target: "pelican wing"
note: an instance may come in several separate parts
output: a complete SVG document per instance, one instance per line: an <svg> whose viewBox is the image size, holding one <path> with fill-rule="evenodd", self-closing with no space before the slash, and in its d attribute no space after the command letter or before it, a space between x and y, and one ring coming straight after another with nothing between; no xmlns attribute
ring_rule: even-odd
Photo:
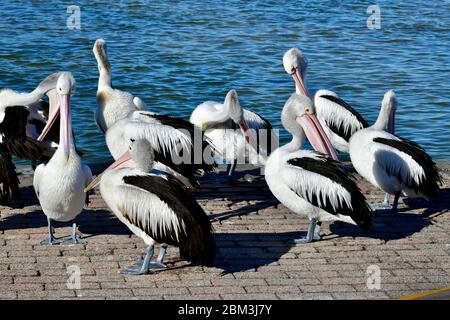
<svg viewBox="0 0 450 320"><path fill-rule="evenodd" d="M256 132L256 140L259 152L265 156L269 156L272 151L278 147L278 140L277 136L274 131L272 126L269 121L260 115L256 113L244 109L244 118L250 128L254 129Z"/></svg>
<svg viewBox="0 0 450 320"><path fill-rule="evenodd" d="M246 121L250 128L252 128L256 130L261 129L272 129L272 127L269 121L264 118L260 115L246 109L243 109L243 116L245 121Z"/></svg>
<svg viewBox="0 0 450 320"><path fill-rule="evenodd" d="M10 154L0 142L0 204L5 204L10 201L12 195L19 192L19 180L15 171L16 167L12 161L12 158Z"/></svg>
<svg viewBox="0 0 450 320"><path fill-rule="evenodd" d="M39 199L39 195L41 180L44 174L45 166L47 165L43 164L39 164L41 165L37 166L34 172L33 181L33 186L35 190L37 196Z"/></svg>
<svg viewBox="0 0 450 320"><path fill-rule="evenodd" d="M293 191L300 197L307 201L314 206L318 207L331 214L335 215L339 214L349 216L361 227L367 229L371 227L372 212L360 190L353 179L343 172L338 163L326 157L311 154L307 156L289 159L285 168L282 172L281 178L289 187Z"/></svg>
<svg viewBox="0 0 450 320"><path fill-rule="evenodd" d="M214 240L212 236L213 228L206 214L188 191L174 179L169 176L164 177L150 174L143 175L132 175L123 177L124 184L120 187L124 191L118 193L117 199L119 210L130 223L142 230L157 242L171 245L180 246L180 252L182 256L198 258L210 263L214 257L215 249Z"/></svg>
<svg viewBox="0 0 450 320"><path fill-rule="evenodd" d="M133 112L133 119L139 119L145 122L166 126L177 130L175 131L183 133L191 142L189 145L189 150L190 159L190 163L194 164L195 168L195 172L199 173L201 169L204 172L211 172L217 167L216 163L212 162L210 163L205 161L203 157L207 151L210 155L212 151L217 149L212 142L212 141L205 136L203 131L195 125L183 119L160 114L158 114L146 111ZM197 159L199 155L201 155L201 159Z"/></svg>
<svg viewBox="0 0 450 320"><path fill-rule="evenodd" d="M145 116L143 111L139 111L137 112L133 112L132 116L120 121L123 133L128 140L133 139L135 140L140 139L145 139L149 141L156 153L169 154L175 150L179 150L180 147L187 151L191 145L191 140L182 132L173 127L159 123L153 117Z"/></svg>
<svg viewBox="0 0 450 320"><path fill-rule="evenodd" d="M342 99L336 96L325 94L320 94L315 97L314 101L318 117L324 120L330 130L348 142L351 136L358 130L368 127L368 124L362 116L358 112Z"/></svg>
<svg viewBox="0 0 450 320"><path fill-rule="evenodd" d="M26 129L28 121L29 112L25 106L11 106L4 109L2 118L2 122L0 122L0 129L1 141L6 149L11 153L22 159L35 160L41 158L44 147L43 144L27 136Z"/></svg>
<svg viewBox="0 0 450 320"><path fill-rule="evenodd" d="M439 192L439 183L443 183L442 182L435 163L429 155L417 143L389 134L385 134L386 137L376 137L373 139L374 145L372 149L373 151L376 163L388 173L388 175L395 176L398 180L409 188L415 190L415 192L423 194L430 199L436 199Z"/></svg>

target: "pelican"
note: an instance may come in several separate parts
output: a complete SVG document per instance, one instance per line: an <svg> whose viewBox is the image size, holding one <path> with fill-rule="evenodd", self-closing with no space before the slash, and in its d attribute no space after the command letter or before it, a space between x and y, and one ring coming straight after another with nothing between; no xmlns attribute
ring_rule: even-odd
<svg viewBox="0 0 450 320"><path fill-rule="evenodd" d="M277 138L270 123L261 116L255 113L241 107L238 95L235 90L230 90L227 94L223 104L212 101L208 101L198 105L191 115L190 122L201 128L205 133L206 137L211 140L218 154L229 164L228 173L228 178L231 179L237 162L241 162L250 163L258 165L264 165L268 156L273 148Z"/></svg>
<svg viewBox="0 0 450 320"><path fill-rule="evenodd" d="M442 183L436 165L428 154L418 144L385 131L388 126L397 105L395 93L391 90L385 94L379 115L374 125L357 132L351 137L349 148L351 161L356 171L374 186L394 196L392 212L397 212L397 206L400 195L416 197L421 197L427 200L436 200L439 192L439 183ZM386 196L384 206L388 205Z"/></svg>
<svg viewBox="0 0 450 320"><path fill-rule="evenodd" d="M51 154L50 143L46 141L42 143L36 140L41 129L45 126L46 120L39 111L38 108L46 102L41 99L46 95L50 95L56 86L56 82L60 73L55 73L45 78L32 92L27 93L23 93L8 89L1 89L0 94L0 184L1 191L0 202L6 204L14 194L18 194L19 190L19 182L11 156L13 155L20 159L35 161L42 158L42 156Z"/></svg>
<svg viewBox="0 0 450 320"><path fill-rule="evenodd" d="M348 152L349 148L349 139L355 132L369 126L366 120L353 108L335 93L328 90L318 90L313 97L318 119L327 135L335 148L341 152ZM283 65L287 73L292 75L296 85L296 93L307 96L310 96L307 86L306 81L308 61L302 51L296 48L292 48L285 53L283 57ZM395 118L393 115L390 121L389 130L394 131L395 125Z"/></svg>
<svg viewBox="0 0 450 320"><path fill-rule="evenodd" d="M273 151L266 162L265 173L265 179L271 191L278 200L297 214L305 215L309 218L310 223L306 237L293 240L292 243L306 243L316 240L320 240L320 221L332 221L336 220L358 225L364 229L371 229L372 212L365 199L355 183L340 167L338 162L333 159L338 159L335 151L315 115L315 110L312 101L307 97L294 93L287 101L282 111L281 118L283 126L293 137L291 142ZM316 151L330 155L332 159L320 154L301 149L306 135Z"/></svg>
<svg viewBox="0 0 450 320"><path fill-rule="evenodd" d="M154 160L153 151L149 142L143 139L130 141L129 149L101 175L96 177L84 191L87 191L99 184L101 194L107 205L122 222L137 236L143 239L148 248L144 260L139 262L137 268L124 268L123 273L127 274L138 275L147 273L150 267L154 269L165 268L163 260L167 245L179 246L181 257L199 260L205 263L211 263L215 255L215 242L212 234L213 228L206 214L189 192L175 179L168 175L162 175L149 173L153 166ZM161 243L160 251L156 261L151 261L155 243Z"/></svg>
<svg viewBox="0 0 450 320"><path fill-rule="evenodd" d="M112 88L111 71L111 67L108 59L106 43L104 39L97 39L94 45L93 50L98 65L99 75L97 95L97 107L95 115L95 120L98 126L102 131L104 133L114 124L119 120L125 118L130 112L143 109L145 105L139 97L136 97L129 93Z"/></svg>
<svg viewBox="0 0 450 320"><path fill-rule="evenodd" d="M122 155L128 148L129 139L145 138L150 142L155 153L155 167L176 177L186 185L191 187L199 184L193 174L213 171L216 165L211 157L207 158L193 159L196 152L201 156L212 147L204 138L200 130L187 121L179 118L163 115L148 111L144 111L145 105L141 99L129 93L111 88L111 68L108 60L106 43L103 39L99 39L95 42L93 50L99 67L99 78L97 96L97 108L95 118L98 126L105 134L106 141L111 154L116 159ZM185 156L184 161L180 161L180 151Z"/></svg>
<svg viewBox="0 0 450 320"><path fill-rule="evenodd" d="M36 169L34 174L33 185L43 211L47 217L48 223L48 238L40 243L43 244L55 244L63 242L76 243L84 243L85 241L78 238L76 234L76 223L74 222L72 226L72 235L68 237L60 239L56 239L53 234L52 221L56 221L67 222L75 219L77 215L81 212L88 196L82 191L92 179L92 173L88 166L83 164L75 150L72 134L72 126L70 108L70 97L75 93L75 80L70 72L64 72L60 76L57 82L57 86L58 112L54 113L52 118L48 122L43 131L47 132L52 125L57 114L60 114L60 135L61 141L55 153L47 164L40 164Z"/></svg>

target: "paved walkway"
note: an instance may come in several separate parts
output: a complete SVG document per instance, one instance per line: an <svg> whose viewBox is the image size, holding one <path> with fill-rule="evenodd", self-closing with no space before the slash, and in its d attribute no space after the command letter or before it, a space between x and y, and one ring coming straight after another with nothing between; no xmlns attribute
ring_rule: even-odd
<svg viewBox="0 0 450 320"><path fill-rule="evenodd" d="M219 251L214 268L192 266L179 259L175 248L168 249L169 270L137 277L120 275L120 269L131 264L145 252L143 242L128 231L108 210L98 193L92 197L91 205L79 217L80 231L88 242L86 245L68 245L42 246L38 243L46 237L46 219L40 208L31 185L31 177L24 174L22 198L13 203L15 208L0 207L0 299L45 299L49 298L112 299L355 299L389 299L421 293L450 286L450 182L449 165L442 169L445 181L440 200L434 205L415 199L400 201L400 214L378 213L375 218L373 232L365 232L356 227L342 223L325 223L322 228L323 240L311 244L290 246L287 240L300 235L307 227L307 220L292 213L273 198L263 180L250 183L244 181L236 188L222 186L205 181L195 195L214 223ZM383 195L360 180L360 186L370 201L380 201ZM81 289L68 289L67 279L75 279L77 268L81 271L80 281ZM71 233L68 226L57 228L57 237ZM78 284L73 281L68 286L73 288ZM379 287L376 277L379 271Z"/></svg>

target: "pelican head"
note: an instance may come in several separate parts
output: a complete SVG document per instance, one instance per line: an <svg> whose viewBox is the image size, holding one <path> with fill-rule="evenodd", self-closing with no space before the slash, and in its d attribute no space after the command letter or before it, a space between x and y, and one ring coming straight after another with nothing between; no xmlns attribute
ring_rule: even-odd
<svg viewBox="0 0 450 320"><path fill-rule="evenodd" d="M308 96L308 91L306 85L306 75L308 63L306 57L301 50L295 48L291 48L284 54L283 59L283 65L286 72L292 76L296 84L296 92L303 95Z"/></svg>
<svg viewBox="0 0 450 320"><path fill-rule="evenodd" d="M64 135L59 137L62 139L65 150L66 156L70 147L72 134L71 130L70 103L70 97L75 94L76 82L73 76L70 72L60 72L55 88L57 97L57 106L51 110L48 121L41 134L37 140L42 142L54 124L59 115L64 113L64 120L60 124L65 126L64 132L60 132ZM66 132L68 130L71 132Z"/></svg>
<svg viewBox="0 0 450 320"><path fill-rule="evenodd" d="M328 155L335 160L339 160L335 150L317 118L315 112L315 108L313 102L307 97L294 93L287 101L282 111L281 117L282 123L286 130L295 136L301 136L306 135L311 144L316 151Z"/></svg>
<svg viewBox="0 0 450 320"><path fill-rule="evenodd" d="M154 152L150 144L146 139L140 139L136 140L132 139L130 141L129 149L113 163L102 173L92 180L89 184L84 190L85 193L94 188L101 182L101 178L104 173L109 170L116 170L122 168L136 168L144 172L148 173L152 169L154 162Z"/></svg>

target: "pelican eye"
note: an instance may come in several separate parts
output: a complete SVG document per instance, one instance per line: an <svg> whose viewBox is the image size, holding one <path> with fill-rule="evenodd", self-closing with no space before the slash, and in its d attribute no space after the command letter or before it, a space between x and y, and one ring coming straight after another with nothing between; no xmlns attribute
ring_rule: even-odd
<svg viewBox="0 0 450 320"><path fill-rule="evenodd" d="M295 73L296 72L296 68L294 67L292 67L291 71L291 75Z"/></svg>
<svg viewBox="0 0 450 320"><path fill-rule="evenodd" d="M312 113L312 111L310 107L306 107L305 109L305 113L310 114Z"/></svg>

